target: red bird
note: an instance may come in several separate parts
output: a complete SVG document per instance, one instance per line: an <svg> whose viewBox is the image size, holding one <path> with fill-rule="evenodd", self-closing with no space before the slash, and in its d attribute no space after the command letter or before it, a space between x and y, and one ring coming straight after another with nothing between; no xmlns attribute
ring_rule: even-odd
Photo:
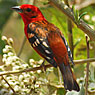
<svg viewBox="0 0 95 95"><path fill-rule="evenodd" d="M41 56L52 65L55 67L59 67L63 77L64 85L64 86L66 90L71 90L69 91L74 90L78 91L80 90L79 86L76 81L76 80L72 71L69 63L69 58L73 64L73 62L72 55L70 51L70 49L61 31L54 25L48 22L44 17L40 10L35 6L27 4L24 4L24 5L12 7L12 9L16 10L21 16L25 25L24 32L25 30L25 34L31 45L40 56Z"/></svg>

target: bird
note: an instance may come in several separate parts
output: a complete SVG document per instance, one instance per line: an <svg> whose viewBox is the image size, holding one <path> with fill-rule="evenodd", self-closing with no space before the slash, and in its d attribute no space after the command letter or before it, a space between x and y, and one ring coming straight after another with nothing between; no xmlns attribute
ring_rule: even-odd
<svg viewBox="0 0 95 95"><path fill-rule="evenodd" d="M63 36L62 31L53 24L47 21L43 15L39 8L33 5L28 4L24 4L20 6L14 6L11 8L20 14L24 23L24 31L27 38L29 42L35 51L48 62L54 67L57 68L58 66L60 70L63 78L64 86L65 89L70 91L74 90L76 91L80 91L80 89L75 77L74 73L73 73L71 68L70 65L69 60L73 63L72 53L71 52L68 44L66 40L65 39L64 34Z"/></svg>

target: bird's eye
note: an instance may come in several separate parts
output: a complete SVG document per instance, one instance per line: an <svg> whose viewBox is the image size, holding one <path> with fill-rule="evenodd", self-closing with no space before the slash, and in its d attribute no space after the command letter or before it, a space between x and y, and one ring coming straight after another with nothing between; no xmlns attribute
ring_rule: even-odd
<svg viewBox="0 0 95 95"><path fill-rule="evenodd" d="M29 8L28 7L26 11L29 12L32 10Z"/></svg>

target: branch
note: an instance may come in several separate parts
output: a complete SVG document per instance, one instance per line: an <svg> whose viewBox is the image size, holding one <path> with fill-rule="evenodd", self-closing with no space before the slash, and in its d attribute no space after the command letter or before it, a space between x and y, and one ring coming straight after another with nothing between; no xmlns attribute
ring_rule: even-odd
<svg viewBox="0 0 95 95"><path fill-rule="evenodd" d="M43 70L43 66L40 66L41 67L30 68L22 70L18 71L20 70L16 71L12 71L2 72L1 71L0 76L5 75L13 74L17 74L25 72L35 71L39 70ZM74 64L78 64L90 62L94 62L95 60L95 58L91 58L87 59L83 59L79 60L74 60ZM50 64L46 65L44 65L44 66L46 69L52 67L54 67ZM71 63L71 62L70 61L70 63Z"/></svg>
<svg viewBox="0 0 95 95"><path fill-rule="evenodd" d="M67 5L65 5L63 1L59 0L49 0L51 5L53 5L53 6L58 8L60 10L70 19L77 25L77 27L81 29L82 31L83 29L83 32L87 34L90 38L91 40L95 41L95 31L81 19L80 18L80 23L79 24L75 21L73 12L72 11Z"/></svg>
<svg viewBox="0 0 95 95"><path fill-rule="evenodd" d="M90 5L95 4L95 0L87 0L89 1L85 0L84 2L78 5L75 5L75 9L79 10L86 7Z"/></svg>
<svg viewBox="0 0 95 95"><path fill-rule="evenodd" d="M86 74L85 87L85 95L88 95L88 86L89 74L89 62L87 62L86 69ZM86 36L87 49L87 58L89 58L89 43L88 36Z"/></svg>

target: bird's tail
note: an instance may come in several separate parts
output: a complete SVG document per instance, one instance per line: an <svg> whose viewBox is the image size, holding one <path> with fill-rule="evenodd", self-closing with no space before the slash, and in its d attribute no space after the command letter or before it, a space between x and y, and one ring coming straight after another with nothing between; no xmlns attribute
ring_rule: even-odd
<svg viewBox="0 0 95 95"><path fill-rule="evenodd" d="M64 85L65 89L71 91L72 90L79 91L80 89L78 83L77 83L73 73L69 64L68 65L60 64L59 67L63 77Z"/></svg>

